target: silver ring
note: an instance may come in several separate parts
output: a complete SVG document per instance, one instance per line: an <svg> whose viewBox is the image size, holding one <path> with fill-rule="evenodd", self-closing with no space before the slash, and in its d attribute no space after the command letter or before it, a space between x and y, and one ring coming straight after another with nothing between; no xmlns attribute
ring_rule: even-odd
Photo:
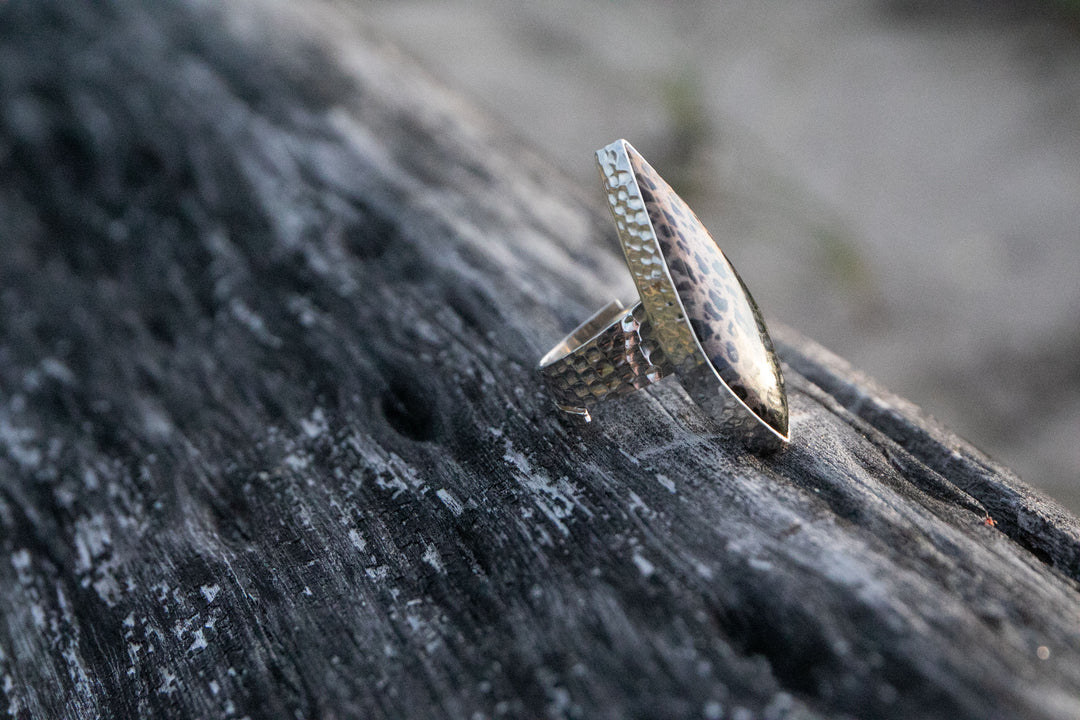
<svg viewBox="0 0 1080 720"><path fill-rule="evenodd" d="M590 418L589 408L601 400L630 393L674 373L697 404L722 427L736 429L748 447L763 451L778 449L789 440L788 407L782 372L765 324L756 303L727 258L690 208L628 142L620 139L595 153L622 248L641 300L630 310L612 302L569 334L539 361L539 372L560 410Z"/></svg>

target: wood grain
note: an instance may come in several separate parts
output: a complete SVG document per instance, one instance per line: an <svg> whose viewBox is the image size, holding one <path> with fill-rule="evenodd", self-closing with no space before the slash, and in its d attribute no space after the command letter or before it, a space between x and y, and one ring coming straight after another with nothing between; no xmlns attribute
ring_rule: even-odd
<svg viewBox="0 0 1080 720"><path fill-rule="evenodd" d="M678 385L665 383L598 409L590 426L558 415L539 389L534 364L551 343L626 285L599 190L576 188L527 147L358 27L343 8L322 4L82 3L39 0L0 4L0 691L12 717L342 717L1071 718L1080 714L1080 530L1074 517L808 340L775 327L790 389L792 444L784 454L760 459L715 435Z"/></svg>

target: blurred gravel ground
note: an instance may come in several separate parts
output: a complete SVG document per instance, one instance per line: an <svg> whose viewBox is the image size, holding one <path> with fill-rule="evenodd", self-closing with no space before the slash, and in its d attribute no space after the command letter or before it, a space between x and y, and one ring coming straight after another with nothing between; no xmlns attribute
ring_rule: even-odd
<svg viewBox="0 0 1080 720"><path fill-rule="evenodd" d="M684 193L728 253L767 314L824 343L892 389L911 399L1077 511L1080 507L1080 24L1064 3L1029 2L801 0L783 3L556 0L534 3L451 0L376 2L338 0L359 10L376 31L422 59L430 69L501 117L596 193L596 206L602 208L591 152L619 136L628 138Z"/></svg>

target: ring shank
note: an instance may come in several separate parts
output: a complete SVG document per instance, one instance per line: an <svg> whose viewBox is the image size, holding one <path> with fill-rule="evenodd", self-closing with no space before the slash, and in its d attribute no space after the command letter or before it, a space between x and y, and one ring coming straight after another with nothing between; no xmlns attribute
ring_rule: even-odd
<svg viewBox="0 0 1080 720"><path fill-rule="evenodd" d="M650 385L671 374L678 372L682 384L689 394L722 431L738 436L745 446L756 452L767 453L780 449L786 441L738 401L733 393L717 389L722 382L710 364L704 362L676 367L665 355L655 336L642 302L627 310L619 301L612 301L585 321L564 338L541 359L538 369L557 406L563 411L590 419L589 407L602 400L627 394Z"/></svg>
<svg viewBox="0 0 1080 720"><path fill-rule="evenodd" d="M647 386L674 372L675 368L667 360L660 345L653 336L652 328L641 302L627 310L617 301L613 301L577 327L541 359L538 370L560 409L589 418L588 407L605 398L623 395Z"/></svg>

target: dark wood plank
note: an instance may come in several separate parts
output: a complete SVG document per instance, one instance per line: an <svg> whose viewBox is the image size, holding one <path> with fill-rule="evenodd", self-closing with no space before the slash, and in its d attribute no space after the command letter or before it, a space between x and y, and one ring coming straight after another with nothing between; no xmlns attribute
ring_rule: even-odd
<svg viewBox="0 0 1080 720"><path fill-rule="evenodd" d="M808 340L776 327L791 393L793 445L784 454L760 459L715 436L678 386L668 383L600 409L588 427L556 413L537 385L534 362L559 336L624 285L624 272L597 190L576 188L515 139L325 5L263 4L217 11L201 4L40 0L0 4L0 690L13 717L903 717L1075 717L1080 711L1080 606L1077 520Z"/></svg>

